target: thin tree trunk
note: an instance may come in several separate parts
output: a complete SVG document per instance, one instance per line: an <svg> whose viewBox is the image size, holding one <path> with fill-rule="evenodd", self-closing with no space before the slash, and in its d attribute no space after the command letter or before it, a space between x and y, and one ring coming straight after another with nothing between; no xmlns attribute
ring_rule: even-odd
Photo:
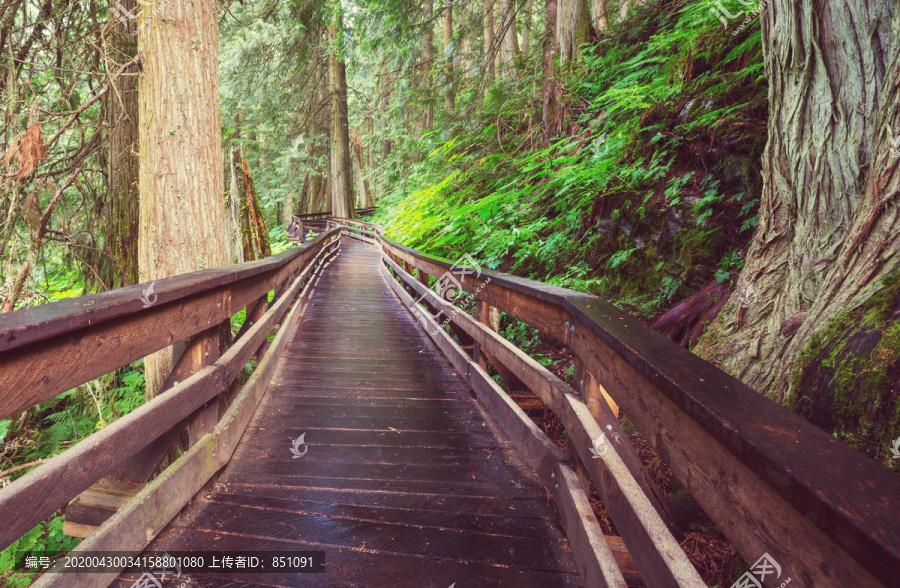
<svg viewBox="0 0 900 588"><path fill-rule="evenodd" d="M447 113L452 113L455 108L455 93L453 75L453 57L450 50L453 34L453 7L450 3L444 10L444 44L446 60L445 69L445 76L446 80L445 89L445 109Z"/></svg>
<svg viewBox="0 0 900 588"><path fill-rule="evenodd" d="M556 33L557 15L557 0L545 0L545 29L543 45L543 56L542 65L543 69L542 108L543 138L544 146L547 147L555 134L558 104L556 95L557 91L556 82L557 68L556 64L557 52L557 37Z"/></svg>
<svg viewBox="0 0 900 588"><path fill-rule="evenodd" d="M352 136L353 148L356 158L356 165L358 172L358 181L359 193L358 204L360 208L369 208L375 205L371 193L368 180L365 175L365 167L361 137L354 131Z"/></svg>
<svg viewBox="0 0 900 588"><path fill-rule="evenodd" d="M388 74L388 63L386 58L383 58L380 78L381 86L381 96L380 103L382 114L381 128L384 130L390 129L390 110L391 88L391 81ZM382 159L385 160L389 157L391 150L391 142L386 136L382 141Z"/></svg>
<svg viewBox="0 0 900 588"><path fill-rule="evenodd" d="M328 29L331 46L329 57L329 70L332 112L331 135L331 210L334 216L353 219L354 211L351 172L349 128L347 100L346 70L340 50L340 37L342 13L338 8Z"/></svg>
<svg viewBox="0 0 900 588"><path fill-rule="evenodd" d="M525 19L523 35L522 50L523 54L527 57L530 51L530 44L532 32L533 8L533 0L527 0L524 12L525 14Z"/></svg>
<svg viewBox="0 0 900 588"><path fill-rule="evenodd" d="M516 27L516 0L498 0L499 6L500 23L498 28L498 32L501 36L501 44L498 63L498 74L502 77L507 79L513 76L515 58L518 51L518 43Z"/></svg>
<svg viewBox="0 0 900 588"><path fill-rule="evenodd" d="M434 0L425 0L424 5L424 17L426 25L423 37L424 53L423 78L423 84L426 89L428 97L424 121L423 122L423 129L430 129L434 124L434 106L432 92L432 85L430 82L430 72L434 58L434 37L432 17Z"/></svg>
<svg viewBox="0 0 900 588"><path fill-rule="evenodd" d="M484 0L484 51L485 73L485 79L488 84L492 83L495 75L494 60L494 4L496 0Z"/></svg>
<svg viewBox="0 0 900 588"><path fill-rule="evenodd" d="M105 287L111 289L138 283L139 182L138 74L140 66L136 64L127 69L114 81L111 94L106 98L107 121L110 127L108 189L104 213L105 237L103 251L98 264L98 274ZM123 63L130 61L137 55L137 24L134 20L119 21L114 15L110 15L113 26L109 39L111 56L116 62ZM120 0L120 6L131 14L137 7L137 0Z"/></svg>
<svg viewBox="0 0 900 588"><path fill-rule="evenodd" d="M218 35L217 4L212 0L198 0L194 2L160 2L139 16L138 52L141 58L141 73L139 85L140 149L139 187L140 205L139 267L141 281L151 281L183 273L222 265L228 262L223 200L223 164L218 77ZM148 399L155 395L172 366L172 351L168 349L146 357L145 370Z"/></svg>
<svg viewBox="0 0 900 588"><path fill-rule="evenodd" d="M764 54L769 82L769 136L763 159L763 187L759 224L733 295L694 350L766 394L786 401L795 391L791 377L805 366L799 364L803 351L824 327L843 312L860 307L882 288L882 278L898 272L898 197L897 145L893 143L900 120L898 105L898 40L892 26L892 9L886 4L853 0L850 11L861 19L844 19L844 12L823 10L811 0L775 0L762 15L763 39L769 40ZM855 43L833 43L834 39L856 38Z"/></svg>
<svg viewBox="0 0 900 588"><path fill-rule="evenodd" d="M609 27L608 18L608 0L591 0L591 14L594 25L597 31L604 31Z"/></svg>
<svg viewBox="0 0 900 588"><path fill-rule="evenodd" d="M243 145L232 148L232 190L230 194L231 206L237 203L239 211L240 243L244 261L251 261L263 258L271 255L267 229L258 200L258 197Z"/></svg>
<svg viewBox="0 0 900 588"><path fill-rule="evenodd" d="M235 148L229 150L229 175L230 179L229 188L225 195L225 221L229 263L239 263L245 261L242 243L242 229L240 195L241 189L239 185L240 175L238 171L239 166L234 157L238 152Z"/></svg>

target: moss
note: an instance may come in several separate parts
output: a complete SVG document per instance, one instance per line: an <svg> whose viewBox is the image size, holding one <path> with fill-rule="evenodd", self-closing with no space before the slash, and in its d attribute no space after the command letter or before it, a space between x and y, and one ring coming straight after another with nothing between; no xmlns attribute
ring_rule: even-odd
<svg viewBox="0 0 900 588"><path fill-rule="evenodd" d="M835 436L895 469L900 465L892 461L887 451L892 439L900 434L900 404L896 401L893 385L900 375L900 324L891 318L898 311L900 296L900 280L896 275L884 280L884 287L861 307L850 311L843 311L816 333L797 358L791 379L791 396L784 402L788 408L830 431Z"/></svg>

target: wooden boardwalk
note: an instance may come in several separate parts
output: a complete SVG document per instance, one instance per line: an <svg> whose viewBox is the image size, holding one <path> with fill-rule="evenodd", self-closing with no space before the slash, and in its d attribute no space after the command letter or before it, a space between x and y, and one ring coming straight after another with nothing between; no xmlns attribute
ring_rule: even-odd
<svg viewBox="0 0 900 588"><path fill-rule="evenodd" d="M297 333L280 358L277 372L234 455L209 492L185 508L148 547L149 551L260 550L284 551L325 550L325 574L190 574L189 586L454 586L556 586L583 585L554 507L538 479L393 294L378 270L378 253L371 247L344 237L339 256L324 273L303 313ZM302 458L292 456L292 441L305 434ZM122 576L113 586L133 586L136 576Z"/></svg>

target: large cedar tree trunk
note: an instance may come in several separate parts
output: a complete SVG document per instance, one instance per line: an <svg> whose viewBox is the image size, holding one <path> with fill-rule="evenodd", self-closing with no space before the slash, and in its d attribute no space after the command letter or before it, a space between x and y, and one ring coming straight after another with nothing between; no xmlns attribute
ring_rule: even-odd
<svg viewBox="0 0 900 588"><path fill-rule="evenodd" d="M865 308L886 278L898 274L900 222L897 209L899 151L895 139L900 129L900 105L896 32L892 30L892 10L888 2L860 0L815 3L810 0L774 0L763 14L763 35L769 83L769 136L763 159L764 183L758 227L733 295L694 351L772 397L788 402L796 391L797 375L810 359L804 351L840 336L842 327L822 338L823 328L845 312Z"/></svg>
<svg viewBox="0 0 900 588"><path fill-rule="evenodd" d="M139 19L138 52L141 58L142 72L139 79L140 161L139 169L140 227L138 254L141 281L150 281L228 263L223 200L223 161L219 101L217 4L212 0L196 0L192 2L159 2L141 12ZM147 357L145 365L148 398L155 395L172 366L171 348Z"/></svg>

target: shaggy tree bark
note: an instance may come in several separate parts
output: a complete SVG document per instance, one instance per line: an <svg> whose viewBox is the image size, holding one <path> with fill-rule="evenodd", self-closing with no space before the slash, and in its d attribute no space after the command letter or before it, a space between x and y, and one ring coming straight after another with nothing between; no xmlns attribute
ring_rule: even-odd
<svg viewBox="0 0 900 588"><path fill-rule="evenodd" d="M331 131L331 163L330 167L331 193L331 210L334 216L353 219L354 214L350 151L346 72L340 45L340 33L342 26L342 12L338 6L328 28L331 45L329 55L329 70L332 114Z"/></svg>
<svg viewBox="0 0 900 588"><path fill-rule="evenodd" d="M139 64L127 68L115 81L106 102L107 121L110 126L108 188L104 211L105 236L103 252L98 264L99 277L106 288L113 289L138 283L139 277L138 267L139 199L138 183L139 179L138 78ZM123 23L112 13L110 17L113 27L110 36L110 55L117 63L125 63L137 56L137 22L127 19ZM119 0L123 10L133 13L137 7L137 0Z"/></svg>
<svg viewBox="0 0 900 588"><path fill-rule="evenodd" d="M217 4L212 0L197 0L193 2L159 2L141 13L139 20L138 54L141 58L142 72L139 83L140 153L139 179L140 211L139 264L141 281L149 281L228 263L223 200L223 165L218 76L218 39ZM155 395L172 366L172 354L170 348L147 357L145 367L148 398Z"/></svg>
<svg viewBox="0 0 900 588"><path fill-rule="evenodd" d="M764 183L758 227L734 293L695 351L751 385L777 399L784 399L799 355L816 333L843 310L860 306L881 288L881 279L898 271L897 161L898 98L897 41L890 4L874 0L815 3L811 0L774 0L762 17L770 108L768 143L763 158Z"/></svg>

